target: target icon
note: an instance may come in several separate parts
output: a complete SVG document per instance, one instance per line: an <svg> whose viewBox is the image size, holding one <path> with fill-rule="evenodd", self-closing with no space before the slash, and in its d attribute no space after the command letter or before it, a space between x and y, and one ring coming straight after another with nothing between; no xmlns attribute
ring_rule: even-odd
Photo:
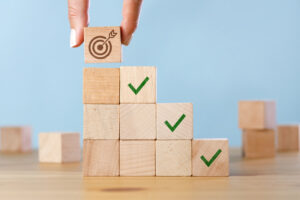
<svg viewBox="0 0 300 200"><path fill-rule="evenodd" d="M101 36L97 36L92 39L89 44L89 51L92 56L97 59L103 59L109 56L112 50L112 45L110 41L109 40L117 35L118 34L113 31L115 30L112 30L109 34L109 36L107 37Z"/></svg>

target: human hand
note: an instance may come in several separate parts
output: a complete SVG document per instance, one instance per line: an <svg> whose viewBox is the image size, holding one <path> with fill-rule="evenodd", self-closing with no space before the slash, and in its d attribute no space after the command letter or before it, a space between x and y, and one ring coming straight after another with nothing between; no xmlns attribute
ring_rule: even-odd
<svg viewBox="0 0 300 200"><path fill-rule="evenodd" d="M89 7L89 0L68 0L68 12L69 20L71 28L70 39L70 44L71 48L80 46L83 42L84 38L84 34L83 33L84 27L87 27L89 23L88 9ZM123 0L123 8L122 13L123 17L121 25L122 44L127 45L129 44L133 34L137 27L138 21L142 0Z"/></svg>

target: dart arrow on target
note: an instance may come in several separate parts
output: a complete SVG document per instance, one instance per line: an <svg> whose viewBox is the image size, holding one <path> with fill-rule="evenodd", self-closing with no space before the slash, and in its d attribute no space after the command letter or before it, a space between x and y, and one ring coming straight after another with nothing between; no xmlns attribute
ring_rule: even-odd
<svg viewBox="0 0 300 200"><path fill-rule="evenodd" d="M115 30L113 30L109 33L109 37L103 42L102 46L106 44L105 43L110 39L113 38L118 34L113 31Z"/></svg>

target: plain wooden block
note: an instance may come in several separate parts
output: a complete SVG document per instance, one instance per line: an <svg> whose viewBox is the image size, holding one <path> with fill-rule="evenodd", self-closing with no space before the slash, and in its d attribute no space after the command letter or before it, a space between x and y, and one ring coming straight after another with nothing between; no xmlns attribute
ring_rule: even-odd
<svg viewBox="0 0 300 200"><path fill-rule="evenodd" d="M120 143L120 176L155 176L155 140L121 140Z"/></svg>
<svg viewBox="0 0 300 200"><path fill-rule="evenodd" d="M156 103L156 67L137 67L121 66L120 69L120 102L123 103L149 103L153 104Z"/></svg>
<svg viewBox="0 0 300 200"><path fill-rule="evenodd" d="M85 27L84 30L84 54L86 63L101 63L122 62L122 55L121 36L120 27Z"/></svg>
<svg viewBox="0 0 300 200"><path fill-rule="evenodd" d="M273 101L240 101L239 104L239 127L242 129L275 129L276 127L276 103Z"/></svg>
<svg viewBox="0 0 300 200"><path fill-rule="evenodd" d="M2 127L0 128L1 140L0 148L2 152L26 152L31 150L32 146L32 131L31 127L25 126L16 127L18 126L14 127Z"/></svg>
<svg viewBox="0 0 300 200"><path fill-rule="evenodd" d="M191 140L157 140L156 143L156 176L191 176Z"/></svg>
<svg viewBox="0 0 300 200"><path fill-rule="evenodd" d="M79 162L81 158L80 138L80 134L78 133L66 133L56 132L53 132L49 133L40 133L39 136L39 161L43 163L60 163L75 162Z"/></svg>
<svg viewBox="0 0 300 200"><path fill-rule="evenodd" d="M120 68L85 68L83 72L83 104L119 104L120 100Z"/></svg>
<svg viewBox="0 0 300 200"><path fill-rule="evenodd" d="M192 103L159 103L161 104L157 104L157 139L192 139L193 137L193 107Z"/></svg>
<svg viewBox="0 0 300 200"><path fill-rule="evenodd" d="M92 104L84 104L84 116L83 135L84 139L119 139L119 122L120 106L118 105L93 104Z"/></svg>
<svg viewBox="0 0 300 200"><path fill-rule="evenodd" d="M121 104L120 107L120 139L156 139L156 105L154 104Z"/></svg>
<svg viewBox="0 0 300 200"><path fill-rule="evenodd" d="M281 151L299 151L300 149L300 125L281 125L277 127L277 134L278 150Z"/></svg>
<svg viewBox="0 0 300 200"><path fill-rule="evenodd" d="M275 155L275 131L273 130L243 130L243 134L242 138L243 142L243 156L247 158L261 158L274 157Z"/></svg>
<svg viewBox="0 0 300 200"><path fill-rule="evenodd" d="M192 141L192 176L229 176L229 154L228 139L197 139Z"/></svg>
<svg viewBox="0 0 300 200"><path fill-rule="evenodd" d="M119 171L120 163L119 165L120 153L120 144L119 140L93 140L85 139L83 145L83 176L119 176Z"/></svg>

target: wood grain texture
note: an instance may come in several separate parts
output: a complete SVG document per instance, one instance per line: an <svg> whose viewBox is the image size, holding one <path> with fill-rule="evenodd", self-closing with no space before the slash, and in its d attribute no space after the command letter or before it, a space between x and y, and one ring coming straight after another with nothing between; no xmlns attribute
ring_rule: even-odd
<svg viewBox="0 0 300 200"><path fill-rule="evenodd" d="M54 132L50 132L48 133L40 133L39 136L39 161L42 163L62 163L75 162L79 162L81 158L80 137L80 133L72 133Z"/></svg>
<svg viewBox="0 0 300 200"><path fill-rule="evenodd" d="M156 137L156 105L154 104L121 104L120 107L120 139L155 139Z"/></svg>
<svg viewBox="0 0 300 200"><path fill-rule="evenodd" d="M83 145L83 175L86 176L119 176L119 171L120 163L119 165L120 155L120 144L119 140L93 140L85 139Z"/></svg>
<svg viewBox="0 0 300 200"><path fill-rule="evenodd" d="M84 114L83 135L84 139L119 139L119 134L120 114L120 106L118 105L114 105L94 104L84 104Z"/></svg>
<svg viewBox="0 0 300 200"><path fill-rule="evenodd" d="M79 162L81 159L81 155L80 138L80 134L78 133L62 133L61 137L62 147L62 161L63 163L70 162Z"/></svg>
<svg viewBox="0 0 300 200"><path fill-rule="evenodd" d="M88 200L111 199L136 200L146 199L161 200L215 199L230 200L265 200L269 199L276 200L299 199L300 171L300 156L299 152L279 152L275 158L259 159L242 159L240 148L230 148L230 177L86 177L82 178L82 168L81 163L55 164L39 164L37 151L24 154L8 154L0 153L0 199L7 200L80 200L84 199Z"/></svg>
<svg viewBox="0 0 300 200"><path fill-rule="evenodd" d="M120 69L120 102L129 104L134 103L150 103L152 104L156 103L156 67L152 67L148 66L149 67L141 66L137 67L121 66ZM144 81L147 76L149 79L139 92L140 93L136 94L129 88L128 84L130 84L130 83L136 88Z"/></svg>
<svg viewBox="0 0 300 200"><path fill-rule="evenodd" d="M121 140L120 143L120 176L155 176L155 147L156 145L154 140Z"/></svg>
<svg viewBox="0 0 300 200"><path fill-rule="evenodd" d="M276 127L276 103L273 101L240 101L239 104L239 127L242 129L275 129Z"/></svg>
<svg viewBox="0 0 300 200"><path fill-rule="evenodd" d="M84 68L83 73L83 104L119 104L120 100L120 68Z"/></svg>
<svg viewBox="0 0 300 200"><path fill-rule="evenodd" d="M12 127L0 127L0 131L1 137L0 142L0 150L3 152L16 152L14 153L21 152L26 152L31 151L32 145L32 131L31 127L27 126L16 126Z"/></svg>
<svg viewBox="0 0 300 200"><path fill-rule="evenodd" d="M244 157L249 158L261 158L274 157L275 155L275 131L273 130L245 130L244 129L242 138L243 144L243 153Z"/></svg>
<svg viewBox="0 0 300 200"><path fill-rule="evenodd" d="M191 176L191 140L157 140L156 143L156 176Z"/></svg>
<svg viewBox="0 0 300 200"><path fill-rule="evenodd" d="M279 151L299 151L300 149L300 125L281 125L277 127L277 147Z"/></svg>
<svg viewBox="0 0 300 200"><path fill-rule="evenodd" d="M39 136L39 161L43 163L52 163L50 162L57 163L61 163L62 161L62 141L61 134L59 133L40 133Z"/></svg>
<svg viewBox="0 0 300 200"><path fill-rule="evenodd" d="M85 62L88 63L105 63L118 62L118 63L122 61L122 53L121 36L120 27L116 26L118 27L88 27L84 28L84 52ZM100 49L99 48L99 44L102 45L106 39L108 39L109 35L112 30L116 33L116 36L108 40L109 42L106 42L106 45L102 46L104 48ZM101 41L97 42L92 42L92 44L95 44L94 48L90 48L90 44L93 39L94 38L99 36L101 36L107 38L105 39L101 39ZM95 57L90 53L93 52L97 54L108 55L106 58L100 59ZM111 52L109 53L109 43L110 41L111 47Z"/></svg>
<svg viewBox="0 0 300 200"><path fill-rule="evenodd" d="M157 105L157 139L192 139L193 137L193 107L192 103L160 103L158 104ZM166 120L173 126L179 119L184 113L185 117L174 131L172 132L165 123Z"/></svg>
<svg viewBox="0 0 300 200"><path fill-rule="evenodd" d="M192 176L229 176L229 154L228 139L197 139L192 141ZM208 161L210 161L220 148L221 152L209 166L206 165L201 158L201 156L205 156L203 157Z"/></svg>

